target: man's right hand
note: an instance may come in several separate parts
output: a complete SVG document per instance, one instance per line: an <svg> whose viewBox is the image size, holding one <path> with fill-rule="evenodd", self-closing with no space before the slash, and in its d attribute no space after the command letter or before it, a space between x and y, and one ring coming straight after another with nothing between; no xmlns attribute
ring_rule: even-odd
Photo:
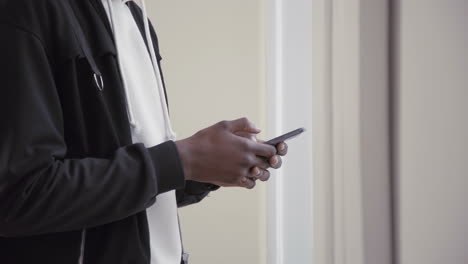
<svg viewBox="0 0 468 264"><path fill-rule="evenodd" d="M249 133L256 134L260 132L250 121L245 118L232 121L223 121L200 131L188 138L176 142L177 147L182 161L186 180L190 180L215 184L221 186L237 186L251 189L255 186L255 182L251 180L252 174L251 168L256 167L268 169L270 165L267 160L276 154L276 148L266 144L259 143L237 135L234 133L243 131Z"/></svg>

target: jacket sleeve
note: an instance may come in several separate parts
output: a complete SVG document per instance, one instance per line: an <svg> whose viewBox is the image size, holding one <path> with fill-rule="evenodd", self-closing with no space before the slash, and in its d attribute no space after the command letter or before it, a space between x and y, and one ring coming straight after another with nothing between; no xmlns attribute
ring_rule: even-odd
<svg viewBox="0 0 468 264"><path fill-rule="evenodd" d="M203 183L194 181L186 181L185 187L176 191L176 195L178 207L183 207L197 203L204 199L212 191L218 190L220 187L216 185L207 183Z"/></svg>
<svg viewBox="0 0 468 264"><path fill-rule="evenodd" d="M0 89L0 236L9 237L33 235L74 230L95 226L122 219L145 209L153 204L157 194L172 190L183 188L185 183L182 167L175 144L171 141L146 149L143 144L134 144L119 148L108 159L98 158L66 159L67 148L64 140L62 111L46 51L40 40L30 33L23 30L0 22L0 35L4 37L0 43Z"/></svg>

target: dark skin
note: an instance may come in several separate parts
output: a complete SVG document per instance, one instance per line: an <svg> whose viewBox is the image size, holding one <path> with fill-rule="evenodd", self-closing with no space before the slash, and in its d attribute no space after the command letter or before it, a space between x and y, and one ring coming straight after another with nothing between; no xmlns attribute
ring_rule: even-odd
<svg viewBox="0 0 468 264"><path fill-rule="evenodd" d="M186 180L190 180L214 184L225 187L242 187L250 189L254 188L256 180L267 181L270 176L269 168L277 169L281 167L282 163L281 157L287 154L288 147L284 142L280 143L275 147L265 144L261 141L257 140L255 135L260 132L246 117L232 121L223 121L202 130L190 137L176 142L183 165Z"/></svg>

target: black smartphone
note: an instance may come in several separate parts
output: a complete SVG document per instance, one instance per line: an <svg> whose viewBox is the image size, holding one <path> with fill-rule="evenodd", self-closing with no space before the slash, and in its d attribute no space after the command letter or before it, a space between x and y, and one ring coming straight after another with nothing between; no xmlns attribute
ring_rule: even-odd
<svg viewBox="0 0 468 264"><path fill-rule="evenodd" d="M301 128L294 130L278 137L277 137L265 142L265 144L270 144L268 145L276 146L278 143L283 142L287 140L297 136L304 132L305 130L304 128Z"/></svg>

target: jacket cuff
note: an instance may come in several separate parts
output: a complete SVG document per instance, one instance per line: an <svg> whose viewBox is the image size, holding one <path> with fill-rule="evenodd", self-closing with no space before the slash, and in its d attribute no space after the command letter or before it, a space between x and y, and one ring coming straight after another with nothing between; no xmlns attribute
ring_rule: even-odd
<svg viewBox="0 0 468 264"><path fill-rule="evenodd" d="M148 148L154 166L157 188L158 189L157 193L160 194L169 191L184 188L185 186L185 178L181 160L180 159L178 151L174 142L172 141L168 141L161 144Z"/></svg>
<svg viewBox="0 0 468 264"><path fill-rule="evenodd" d="M207 192L215 191L221 187L213 184L193 181L186 181L185 190L186 193L192 195L200 195Z"/></svg>

